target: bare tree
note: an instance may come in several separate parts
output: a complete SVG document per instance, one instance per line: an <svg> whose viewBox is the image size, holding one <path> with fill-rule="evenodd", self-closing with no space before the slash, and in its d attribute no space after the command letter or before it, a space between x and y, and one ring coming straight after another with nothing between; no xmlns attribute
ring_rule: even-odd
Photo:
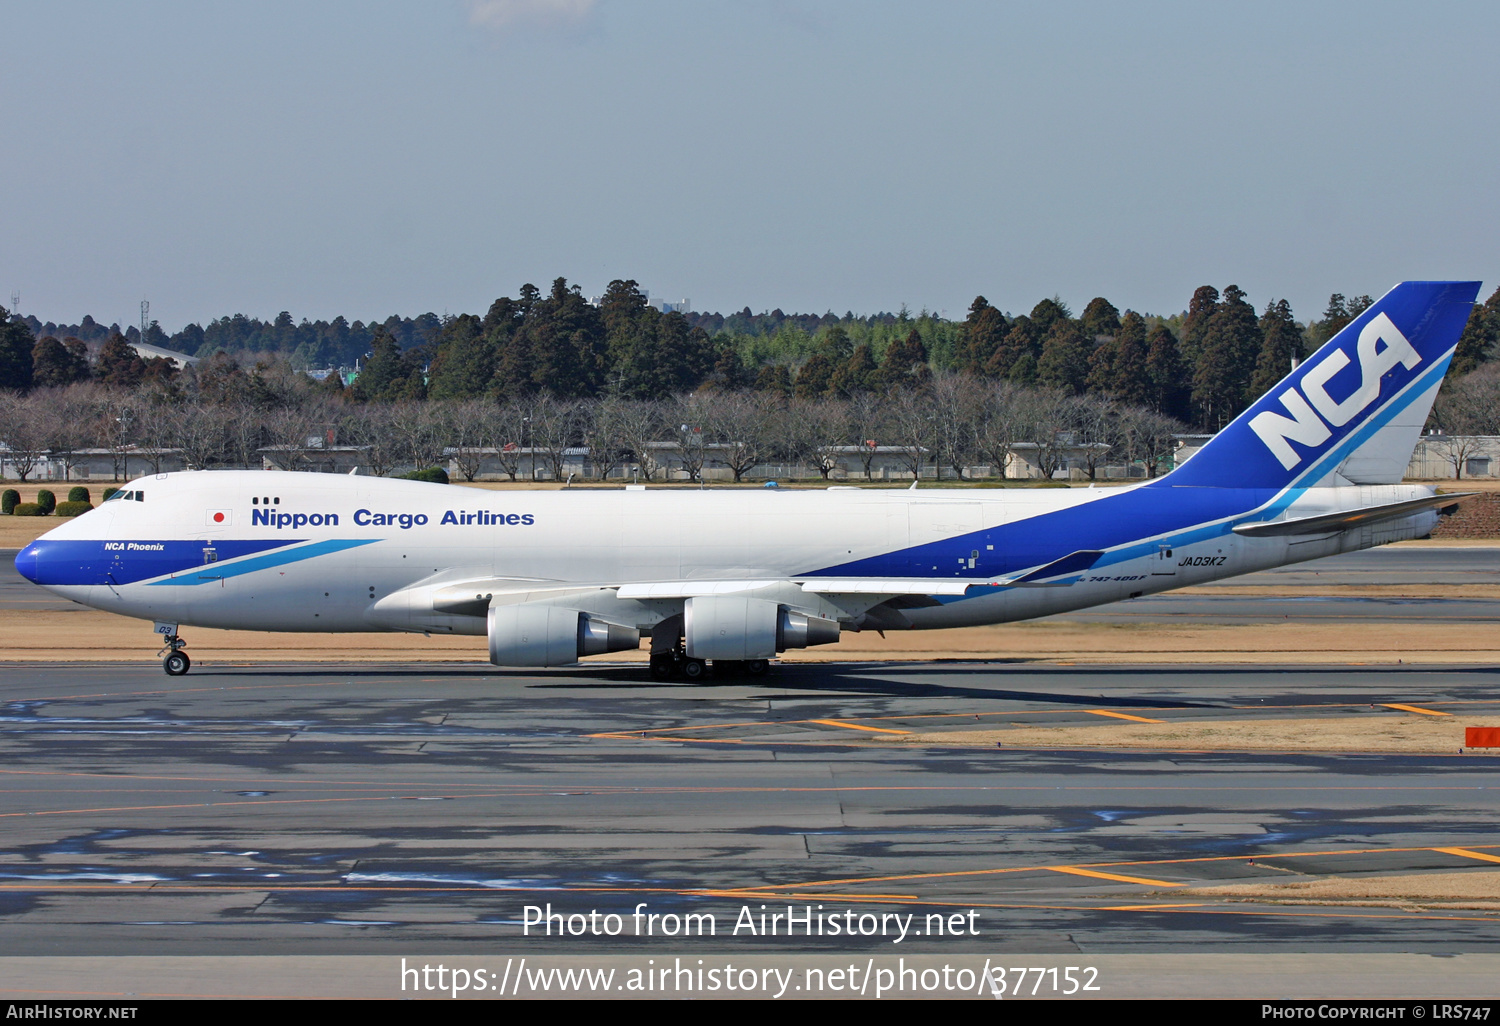
<svg viewBox="0 0 1500 1026"><path fill-rule="evenodd" d="M180 404L172 409L170 438L173 446L181 451L186 466L200 470L222 461L228 448L228 423L231 413L218 403L191 402Z"/></svg>
<svg viewBox="0 0 1500 1026"><path fill-rule="evenodd" d="M101 393L100 401L96 407L96 420L98 436L111 455L114 480L123 480L128 474L128 459L135 449L137 409L135 396L126 392L107 390Z"/></svg>
<svg viewBox="0 0 1500 1026"><path fill-rule="evenodd" d="M628 448L622 437L622 421L628 401L612 395L588 404L583 443L588 448L589 460L599 480L605 480L614 469L623 463Z"/></svg>
<svg viewBox="0 0 1500 1026"><path fill-rule="evenodd" d="M344 428L345 435L361 449L363 462L374 476L386 476L394 469L398 459L398 447L391 426L391 410L389 404L378 402L368 402L349 406L345 411Z"/></svg>
<svg viewBox="0 0 1500 1026"><path fill-rule="evenodd" d="M661 432L661 411L658 403L649 400L622 402L619 412L619 437L625 448L631 452L640 471L647 481L651 481L660 464L652 449L652 443L656 442Z"/></svg>
<svg viewBox="0 0 1500 1026"><path fill-rule="evenodd" d="M269 433L262 412L247 403L242 403L226 409L226 431L229 456L236 465L245 468L256 468L262 464L259 450L269 443Z"/></svg>
<svg viewBox="0 0 1500 1026"><path fill-rule="evenodd" d="M980 459L984 459L998 476L1005 478L1014 450L1014 443L1025 433L1022 424L1024 402L1018 389L1011 382L999 381L985 386L981 396L981 403L975 427L975 450Z"/></svg>
<svg viewBox="0 0 1500 1026"><path fill-rule="evenodd" d="M1068 453L1074 442L1069 397L1059 392L1037 391L1024 394L1020 424L1025 439L1035 446L1037 464L1044 479L1049 480L1066 465Z"/></svg>
<svg viewBox="0 0 1500 1026"><path fill-rule="evenodd" d="M1148 478L1156 478L1173 451L1175 443L1175 435L1185 430L1184 424L1151 410L1135 407L1124 407L1119 410L1120 443L1128 459L1142 461Z"/></svg>
<svg viewBox="0 0 1500 1026"><path fill-rule="evenodd" d="M161 474L163 463L170 451L174 435L175 408L172 403L172 398L157 386L145 386L137 391L134 404L135 414L135 437L139 446L135 455L146 462L153 474Z"/></svg>
<svg viewBox="0 0 1500 1026"><path fill-rule="evenodd" d="M1490 363L1461 378L1446 383L1433 406L1432 420L1439 428L1439 433L1426 435L1423 440L1429 452L1436 452L1454 468L1454 479L1461 479L1470 459L1487 450L1485 446L1476 436L1500 434L1500 364Z"/></svg>
<svg viewBox="0 0 1500 1026"><path fill-rule="evenodd" d="M61 461L64 468L64 479L72 479L75 466L84 459L82 451L90 446L93 434L93 401L88 389L75 386L42 390L31 393L41 404L49 432L49 445L53 459Z"/></svg>
<svg viewBox="0 0 1500 1026"><path fill-rule="evenodd" d="M873 463L878 456L881 439L887 437L891 422L886 406L881 398L870 392L860 391L850 397L846 410L853 439L858 446L866 480L871 480Z"/></svg>
<svg viewBox="0 0 1500 1026"><path fill-rule="evenodd" d="M796 425L800 452L818 471L823 480L828 480L833 470L837 469L843 450L848 444L850 436L850 421L847 402L839 399L805 400L795 398L788 403L786 414L789 421Z"/></svg>
<svg viewBox="0 0 1500 1026"><path fill-rule="evenodd" d="M450 426L449 441L452 451L453 462L466 481L473 482L481 471L489 441L489 423L491 410L494 405L492 401L480 399L469 399L448 404L445 420Z"/></svg>
<svg viewBox="0 0 1500 1026"><path fill-rule="evenodd" d="M486 419L486 438L496 460L513 483L517 480L522 458L522 442L530 428L527 409L514 400L492 406Z"/></svg>
<svg viewBox="0 0 1500 1026"><path fill-rule="evenodd" d="M435 465L440 461L444 447L444 435L441 411L430 404L414 400L403 400L390 405L389 429L394 440L397 460L410 464L416 470L422 470Z"/></svg>
<svg viewBox="0 0 1500 1026"><path fill-rule="evenodd" d="M935 446L934 463L952 468L954 478L963 479L964 469L978 454L978 437L986 394L985 386L967 374L943 374L934 377L927 391L932 410Z"/></svg>
<svg viewBox="0 0 1500 1026"><path fill-rule="evenodd" d="M719 444L713 459L731 471L736 482L742 481L745 474L767 459L769 426L773 418L781 414L781 399L764 392L715 392L709 414L713 438Z"/></svg>
<svg viewBox="0 0 1500 1026"><path fill-rule="evenodd" d="M1082 395L1073 398L1069 404L1075 440L1083 460L1086 474L1090 481L1096 480L1099 467L1118 442L1118 406L1099 396Z"/></svg>
<svg viewBox="0 0 1500 1026"><path fill-rule="evenodd" d="M701 481L702 470L710 455L710 446L713 435L713 392L676 395L666 406L663 416L672 422L666 425L675 443L675 451L691 481Z"/></svg>
<svg viewBox="0 0 1500 1026"><path fill-rule="evenodd" d="M20 481L24 482L44 459L48 450L48 432L41 405L36 399L16 393L0 393L0 440L4 445L3 457L14 469Z"/></svg>
<svg viewBox="0 0 1500 1026"><path fill-rule="evenodd" d="M933 455L937 444L938 432L933 408L926 391L914 389L902 389L888 403L891 429L898 459L912 474L914 478L919 478L922 469Z"/></svg>
<svg viewBox="0 0 1500 1026"><path fill-rule="evenodd" d="M544 394L533 401L530 411L532 453L540 453L554 480L563 480L566 475L565 467L568 450L575 447L583 435L585 408L580 400L555 398Z"/></svg>

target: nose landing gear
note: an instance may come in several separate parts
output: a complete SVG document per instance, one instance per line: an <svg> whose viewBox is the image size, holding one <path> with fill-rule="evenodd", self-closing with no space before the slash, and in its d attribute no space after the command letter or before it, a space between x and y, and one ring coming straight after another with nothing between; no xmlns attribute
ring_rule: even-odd
<svg viewBox="0 0 1500 1026"><path fill-rule="evenodd" d="M186 674L191 666L191 661L185 650L186 643L176 632L176 625L156 623L156 631L163 636L165 647L157 655L165 655L162 662L164 670L169 676L180 676Z"/></svg>

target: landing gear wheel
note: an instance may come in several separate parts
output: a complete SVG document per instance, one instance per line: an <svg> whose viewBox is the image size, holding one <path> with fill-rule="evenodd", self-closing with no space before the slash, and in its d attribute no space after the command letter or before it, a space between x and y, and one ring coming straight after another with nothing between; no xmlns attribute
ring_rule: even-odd
<svg viewBox="0 0 1500 1026"><path fill-rule="evenodd" d="M707 665L702 659L688 658L683 661L681 668L682 675L691 682L701 681L707 674Z"/></svg>
<svg viewBox="0 0 1500 1026"><path fill-rule="evenodd" d="M191 660L185 652L178 650L174 650L164 658L163 663L164 670L168 675L175 676L185 675L191 667Z"/></svg>
<svg viewBox="0 0 1500 1026"><path fill-rule="evenodd" d="M675 679L678 673L677 661L673 655L669 653L653 655L650 660L650 670L652 678L658 681L669 681Z"/></svg>
<svg viewBox="0 0 1500 1026"><path fill-rule="evenodd" d="M764 659L749 660L745 665L745 672L752 676L763 676L768 672L769 666L769 662Z"/></svg>

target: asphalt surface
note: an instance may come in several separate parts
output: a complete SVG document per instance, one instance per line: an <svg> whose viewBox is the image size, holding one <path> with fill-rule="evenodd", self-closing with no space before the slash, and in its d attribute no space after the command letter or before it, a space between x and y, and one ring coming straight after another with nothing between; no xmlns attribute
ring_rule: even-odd
<svg viewBox="0 0 1500 1026"><path fill-rule="evenodd" d="M900 743L898 733L1026 724L1111 723L1100 711L1162 719L1403 716L1385 703L1500 715L1500 669L1493 667L1020 667L883 663L781 666L772 677L677 687L653 683L639 665L524 673L454 666L210 666L170 679L153 666L10 664L0 679L0 955L404 954L416 951L618 955L689 946L682 937L522 936L526 905L567 913L713 914L716 930L689 950L823 953L1500 952L1500 911L1407 906L1281 905L1181 897L1180 887L1211 882L1495 870L1500 859L1498 756L1022 750ZM1383 550L1256 576L1282 584L1483 582L1500 567L1500 550ZM768 938L731 932L742 907L871 914L960 915L977 934L886 936ZM0 609L38 599L12 572L0 579ZM1280 619L1299 599L1237 599ZM1432 616L1429 607L1379 601L1380 616ZM1489 602L1462 613L1485 618Z"/></svg>
<svg viewBox="0 0 1500 1026"><path fill-rule="evenodd" d="M14 667L0 686L0 955L477 952L503 942L537 954L630 953L662 939L520 936L526 904L572 913L714 913L712 950L767 951L764 938L727 935L741 907L824 906L824 912L977 913L978 937L908 937L900 951L1500 951L1500 915L1483 911L1264 906L1173 897L1175 887L1215 881L1440 871L1487 872L1500 856L1495 757L1046 751L900 745L889 731L962 729L1011 721L1108 723L1091 710L1183 717L1406 715L1371 703L1500 712L1500 673L1491 668L1025 668L891 665L783 667L774 679L683 688L653 684L639 667L531 674L426 667L226 668L170 680L149 667ZM775 950L892 952L890 938L810 937L776 941Z"/></svg>

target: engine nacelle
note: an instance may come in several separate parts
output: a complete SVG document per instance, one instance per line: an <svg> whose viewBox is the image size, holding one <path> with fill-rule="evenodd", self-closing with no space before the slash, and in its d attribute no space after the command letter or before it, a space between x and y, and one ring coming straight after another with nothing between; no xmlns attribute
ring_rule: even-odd
<svg viewBox="0 0 1500 1026"><path fill-rule="evenodd" d="M504 666L551 666L572 664L583 656L639 648L640 631L594 618L578 610L538 604L492 606L488 612L488 633L490 662Z"/></svg>
<svg viewBox="0 0 1500 1026"><path fill-rule="evenodd" d="M838 621L817 616L799 613L782 608L778 620L777 651L794 648L801 648L837 642L840 637L840 626Z"/></svg>
<svg viewBox="0 0 1500 1026"><path fill-rule="evenodd" d="M790 611L773 601L731 595L727 596L699 596L688 599L684 608L684 629L686 653L690 658L735 661L773 658L779 651L838 641L840 628L837 621Z"/></svg>

